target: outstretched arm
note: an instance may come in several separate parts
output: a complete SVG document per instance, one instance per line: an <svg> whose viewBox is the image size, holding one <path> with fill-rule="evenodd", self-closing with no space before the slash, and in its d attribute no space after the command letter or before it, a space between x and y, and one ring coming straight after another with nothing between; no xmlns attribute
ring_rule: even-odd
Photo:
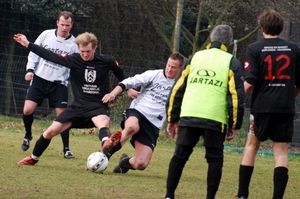
<svg viewBox="0 0 300 199"><path fill-rule="evenodd" d="M72 55L68 56L67 54L57 54L50 51L40 46L29 42L26 37L25 35L19 33L14 35L14 40L19 43L23 46L27 48L34 53L39 56L45 59L60 65L70 68L72 67Z"/></svg>

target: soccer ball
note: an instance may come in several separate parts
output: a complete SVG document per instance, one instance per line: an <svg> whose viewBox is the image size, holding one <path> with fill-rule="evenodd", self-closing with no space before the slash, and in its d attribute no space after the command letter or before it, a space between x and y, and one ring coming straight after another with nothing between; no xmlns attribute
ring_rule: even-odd
<svg viewBox="0 0 300 199"><path fill-rule="evenodd" d="M92 155L91 153L87 159L87 168L91 171L97 173L102 173L107 167L109 162L107 157L104 153L100 152L93 152Z"/></svg>

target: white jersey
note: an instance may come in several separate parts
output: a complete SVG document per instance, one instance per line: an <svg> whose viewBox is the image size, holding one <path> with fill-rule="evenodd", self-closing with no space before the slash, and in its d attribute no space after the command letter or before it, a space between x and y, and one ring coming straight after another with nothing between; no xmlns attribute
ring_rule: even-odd
<svg viewBox="0 0 300 199"><path fill-rule="evenodd" d="M55 82L59 82L63 85L67 86L69 77L70 69L58 64L53 63L38 56L34 53L30 52L28 56L28 62L26 68L27 71L33 71L35 75L36 75L48 81ZM46 30L41 33L38 37L34 43L57 54L72 54L76 52L79 52L75 40L74 36L71 35L67 38L62 38L56 34L56 29L52 29L50 30Z"/></svg>
<svg viewBox="0 0 300 199"><path fill-rule="evenodd" d="M163 127L164 122L166 118L166 102L171 89L176 79L171 79L166 77L163 70L159 69L160 70L149 70L141 74L136 75L133 77L129 77L120 83L125 85L126 89L138 87L141 87L140 93L139 97L131 102L130 108L134 108L144 115L153 125L160 129Z"/></svg>

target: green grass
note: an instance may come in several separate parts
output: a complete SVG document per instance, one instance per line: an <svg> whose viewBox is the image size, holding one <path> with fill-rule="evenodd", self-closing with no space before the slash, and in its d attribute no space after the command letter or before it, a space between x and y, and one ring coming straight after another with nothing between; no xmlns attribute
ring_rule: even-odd
<svg viewBox="0 0 300 199"><path fill-rule="evenodd" d="M134 151L129 142L118 152L111 158L107 170L102 174L92 173L86 169L86 159L90 153L99 150L100 146L98 138L93 130L72 130L70 138L70 146L76 157L75 159L69 160L63 158L62 149L62 145L60 136L55 137L48 148L35 166L18 166L17 162L26 156L30 155L35 142L43 131L52 121L34 121L34 137L32 141L31 148L26 152L21 151L20 146L23 135L23 126L20 119L6 118L0 117L0 138L1 142L0 151L0 198L19 199L53 199L62 199L66 198L71 199L92 199L96 198L107 199L130 199L135 198L150 199L163 198L165 194L165 186L169 161L173 154L174 148L174 141L160 138L151 161L147 169L143 171L134 171L130 170L127 174L115 174L112 172L113 168L118 162L120 155L124 152L133 155ZM206 190L206 180L207 164L204 158L204 149L197 146L186 165L176 192L177 199L205 198ZM257 156L256 165L253 175L250 190L250 198L268 199L271 198L273 187L272 177L273 173L273 157ZM230 151L225 151L225 159L222 179L216 199L227 199L233 198L237 191L238 170L241 154ZM300 165L299 158L295 157L290 157L289 183L284 198L299 198L298 190L299 172Z"/></svg>

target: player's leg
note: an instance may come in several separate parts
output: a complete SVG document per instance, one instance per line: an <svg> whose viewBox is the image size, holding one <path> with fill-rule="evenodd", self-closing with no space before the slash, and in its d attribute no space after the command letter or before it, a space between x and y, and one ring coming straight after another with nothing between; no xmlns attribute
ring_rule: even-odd
<svg viewBox="0 0 300 199"><path fill-rule="evenodd" d="M282 199L284 194L285 190L288 180L288 150L289 144L284 142L273 142L273 148L275 163L274 173L273 180L274 186L273 195L272 199Z"/></svg>
<svg viewBox="0 0 300 199"><path fill-rule="evenodd" d="M239 169L239 176L238 193L236 198L248 198L249 192L249 187L252 175L254 169L255 159L256 154L260 146L260 142L256 136L255 133L255 129L254 116L250 114L250 121L246 144L244 148L244 152L241 161ZM255 116L255 118L257 117L259 116Z"/></svg>
<svg viewBox="0 0 300 199"><path fill-rule="evenodd" d="M48 90L47 96L49 101L49 105L51 108L55 108L56 114L57 116L61 114L67 107L68 101L68 91L67 87L58 83L48 82L46 83ZM63 145L63 157L69 159L75 158L69 147L69 129L66 130L60 134L61 136L62 141Z"/></svg>
<svg viewBox="0 0 300 199"><path fill-rule="evenodd" d="M113 134L110 133L109 127L110 119L108 115L104 114L100 114L98 115L91 118L93 119L91 119L94 124L99 130L99 138L101 142L102 148L102 152L108 156L106 157L110 158L111 154L107 152L110 152L111 148L119 144L120 144L121 135L121 131L118 131Z"/></svg>
<svg viewBox="0 0 300 199"><path fill-rule="evenodd" d="M40 157L49 145L52 138L56 135L71 127L72 123L70 122L65 123L61 123L57 121L54 121L40 137L37 141L35 145L31 156L23 159L17 164L22 165L33 165L38 162L38 161Z"/></svg>
<svg viewBox="0 0 300 199"><path fill-rule="evenodd" d="M144 170L148 165L151 159L154 149L156 145L159 134L159 129L155 126L141 114L137 113L135 116L131 116L125 121L125 125L122 134L121 143L123 144L131 137L130 141L132 145L135 149L135 155L130 158L124 154L121 157L118 165L114 169L114 173L126 173L130 169L134 170L136 169L140 170Z"/></svg>
<svg viewBox="0 0 300 199"><path fill-rule="evenodd" d="M130 109L123 111L123 120L121 123L122 131L118 131L114 133L110 136L105 139L105 135L101 135L101 137L99 133L99 139L102 140L102 150L108 157L109 158L117 151L121 149L121 148L129 138L139 131L140 127L139 126L139 119L142 115L140 113L134 110Z"/></svg>
<svg viewBox="0 0 300 199"><path fill-rule="evenodd" d="M23 121L25 129L25 134L21 147L23 151L29 150L28 149L30 145L30 141L32 138L32 124L34 119L33 114L33 113L37 106L40 106L46 97L45 89L43 87L43 81L46 81L35 75L32 80L27 92L23 109Z"/></svg>
<svg viewBox="0 0 300 199"><path fill-rule="evenodd" d="M129 116L124 123L124 128L122 131L118 131L112 134L103 146L103 148L102 150L107 156L109 158L116 152L120 150L127 140L130 138L139 131L139 119L134 116ZM120 158L120 161L126 156L122 155L124 156Z"/></svg>
<svg viewBox="0 0 300 199"><path fill-rule="evenodd" d="M24 126L25 128L25 134L21 147L22 150L25 151L30 147L30 142L32 139L32 124L34 119L33 117L33 113L37 106L37 103L33 101L29 100L25 100L23 110L23 118L22 116Z"/></svg>
<svg viewBox="0 0 300 199"><path fill-rule="evenodd" d="M273 193L273 199L281 199L283 198L288 181L288 154L289 142L292 142L294 123L294 114L274 114L272 123L274 124L272 126L274 129L271 134L269 139L273 140L273 148L275 164L273 179L274 186Z"/></svg>
<svg viewBox="0 0 300 199"><path fill-rule="evenodd" d="M116 173L127 173L129 169L134 170L145 170L148 165L152 157L153 151L153 149L146 145L136 140L134 142L135 150L135 154L133 157L129 157L128 155L124 153L121 157L118 165L114 168L113 172Z"/></svg>
<svg viewBox="0 0 300 199"><path fill-rule="evenodd" d="M197 143L199 140L201 133L202 133L200 129L195 128L183 127L179 127L178 131L178 135L174 154L169 164L167 180L166 181L166 194L165 198L172 199L176 198L175 197L175 191L177 187L182 174L183 169L188 159L192 153L193 152L193 148Z"/></svg>
<svg viewBox="0 0 300 199"><path fill-rule="evenodd" d="M143 144L138 141L135 141L135 156L131 157L129 162L131 166L135 169L140 170L145 170L148 165L152 157L153 151L153 149L148 146Z"/></svg>
<svg viewBox="0 0 300 199"><path fill-rule="evenodd" d="M224 157L223 153L224 147L224 142L227 134L216 131L206 129L203 134L204 142L204 144L206 151L205 157L208 164L207 181L207 194L206 199L214 199L219 187L220 181L221 181L223 162Z"/></svg>
<svg viewBox="0 0 300 199"><path fill-rule="evenodd" d="M63 150L64 158L70 159L75 158L75 157L71 151L69 145L69 133L70 129L67 129L61 133L61 137L63 144ZM57 116L61 114L65 109L66 108L55 108L56 112L56 114Z"/></svg>

